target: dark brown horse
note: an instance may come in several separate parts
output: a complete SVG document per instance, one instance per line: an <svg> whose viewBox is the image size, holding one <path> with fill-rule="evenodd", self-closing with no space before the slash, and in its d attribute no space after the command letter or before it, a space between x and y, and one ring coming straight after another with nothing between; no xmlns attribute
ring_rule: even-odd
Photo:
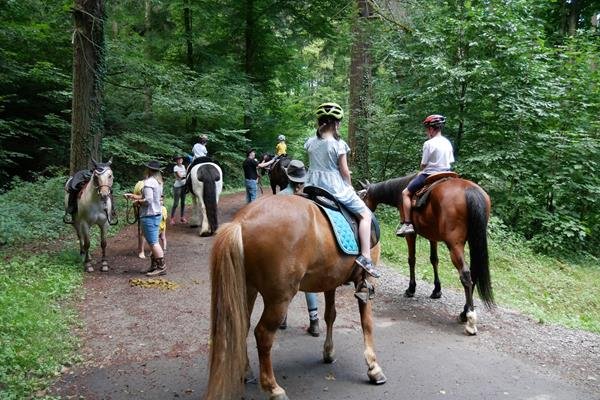
<svg viewBox="0 0 600 400"><path fill-rule="evenodd" d="M436 184L432 189L427 203L421 209L411 209L411 218L417 233L430 241L430 259L434 272L434 289L430 297L435 298L441 297L441 286L438 274L438 263L437 242L444 242L449 249L452 262L459 273L460 279L465 291L466 303L459 319L466 323L465 332L472 335L477 333L476 323L477 319L473 304L473 287L477 287L480 297L486 306L491 307L494 303L489 268L487 245L487 226L491 205L489 197L482 188L469 180L454 178ZM400 211L402 207L402 191L416 175L412 175L365 186L365 190L358 192L372 212L381 203L395 207ZM404 292L407 297L413 297L416 288L415 271L415 235L408 235L406 239L408 247L408 261L410 272L409 288ZM464 256L464 246L469 242L470 267Z"/></svg>
<svg viewBox="0 0 600 400"><path fill-rule="evenodd" d="M335 318L335 289L346 282L360 283L363 271L355 267L355 257L346 255L339 250L329 224L318 207L310 201L299 196L273 196L263 198L246 206L237 214L232 222L224 225L218 230L211 254L211 285L212 289L211 320L210 373L205 399L211 400L234 399L243 391L243 381L249 370L246 342L252 310L258 293L263 297L264 309L254 332L257 344L260 368L260 383L271 399L283 400L289 398L276 381L271 361L271 350L276 332L287 311L289 303L299 290L310 292L325 292L327 333L323 353L324 363L334 362L332 331ZM365 345L364 355L368 368L367 376L373 384L383 384L386 379L376 359L372 333L373 327L371 302L364 303L358 302ZM370 251L375 263L379 257L379 244Z"/></svg>
<svg viewBox="0 0 600 400"><path fill-rule="evenodd" d="M280 191L284 189L288 186L289 182L285 169L290 163L291 159L285 156L283 156L274 163L271 167L269 171L269 179L273 194L277 194L275 193L278 186ZM266 162L273 158L270 155L266 157Z"/></svg>

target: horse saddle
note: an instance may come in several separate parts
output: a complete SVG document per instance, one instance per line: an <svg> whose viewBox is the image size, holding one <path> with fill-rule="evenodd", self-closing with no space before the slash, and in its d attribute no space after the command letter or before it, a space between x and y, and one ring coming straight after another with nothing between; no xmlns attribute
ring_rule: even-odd
<svg viewBox="0 0 600 400"><path fill-rule="evenodd" d="M418 209L423 207L427 202L432 189L439 184L447 180L460 177L457 173L450 171L443 172L435 173L430 175L426 178L424 186L412 196L412 208Z"/></svg>
<svg viewBox="0 0 600 400"><path fill-rule="evenodd" d="M337 200L331 193L322 188L314 186L306 186L300 195L314 202L322 211L329 221L337 241L339 247L345 254L352 255L356 255L360 254L360 250L358 232L358 217L341 204ZM379 223L373 213L371 227L371 248L379 242L380 236L380 232Z"/></svg>
<svg viewBox="0 0 600 400"><path fill-rule="evenodd" d="M89 170L81 170L76 172L73 176L69 178L65 185L65 189L69 192L73 192L76 193L80 191L92 178L93 172Z"/></svg>

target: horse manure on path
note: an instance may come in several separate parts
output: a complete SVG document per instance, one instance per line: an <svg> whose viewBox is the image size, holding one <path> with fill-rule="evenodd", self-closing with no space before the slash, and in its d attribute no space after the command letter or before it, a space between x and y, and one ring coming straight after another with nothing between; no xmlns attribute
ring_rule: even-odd
<svg viewBox="0 0 600 400"><path fill-rule="evenodd" d="M166 280L161 278L155 279L145 279L133 278L129 280L130 287L134 287L151 288L156 288L164 290L174 290L180 287L180 285L174 282Z"/></svg>

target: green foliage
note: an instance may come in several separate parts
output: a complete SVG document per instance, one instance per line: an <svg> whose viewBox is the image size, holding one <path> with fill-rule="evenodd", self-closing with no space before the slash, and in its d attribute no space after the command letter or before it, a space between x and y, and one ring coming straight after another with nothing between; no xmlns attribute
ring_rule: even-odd
<svg viewBox="0 0 600 400"><path fill-rule="evenodd" d="M0 247L7 245L12 245L20 243L30 243L35 240L44 242L61 237L72 228L62 222L64 211L64 184L67 178L59 176L52 178L41 178L36 182L25 182L15 177L12 183L12 189L0 195Z"/></svg>
<svg viewBox="0 0 600 400"><path fill-rule="evenodd" d="M70 329L77 321L76 312L70 302L82 283L81 261L73 252L48 255L38 255L27 258L19 257L0 260L0 397L4 400L30 398L38 390L45 388L60 372L61 366L75 361L74 355L78 342Z"/></svg>

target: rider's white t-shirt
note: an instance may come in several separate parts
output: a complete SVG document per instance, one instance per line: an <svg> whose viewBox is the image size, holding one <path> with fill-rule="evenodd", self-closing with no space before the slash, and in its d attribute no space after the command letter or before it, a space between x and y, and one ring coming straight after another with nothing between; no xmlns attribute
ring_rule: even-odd
<svg viewBox="0 0 600 400"><path fill-rule="evenodd" d="M193 147L192 151L193 153L194 159L195 159L202 157L206 157L208 153L207 154L207 150L206 146L200 143L196 143Z"/></svg>
<svg viewBox="0 0 600 400"><path fill-rule="evenodd" d="M184 186L186 182L185 175L186 177L186 170L185 166L181 165L175 165L173 169L173 171L175 175L175 181L173 186L178 188ZM183 178L178 179L177 176L182 176Z"/></svg>
<svg viewBox="0 0 600 400"><path fill-rule="evenodd" d="M423 153L421 162L425 167L422 173L427 174L431 174L437 172L447 171L451 169L451 165L454 161L453 150L452 145L449 140L440 134L426 141L423 146Z"/></svg>

